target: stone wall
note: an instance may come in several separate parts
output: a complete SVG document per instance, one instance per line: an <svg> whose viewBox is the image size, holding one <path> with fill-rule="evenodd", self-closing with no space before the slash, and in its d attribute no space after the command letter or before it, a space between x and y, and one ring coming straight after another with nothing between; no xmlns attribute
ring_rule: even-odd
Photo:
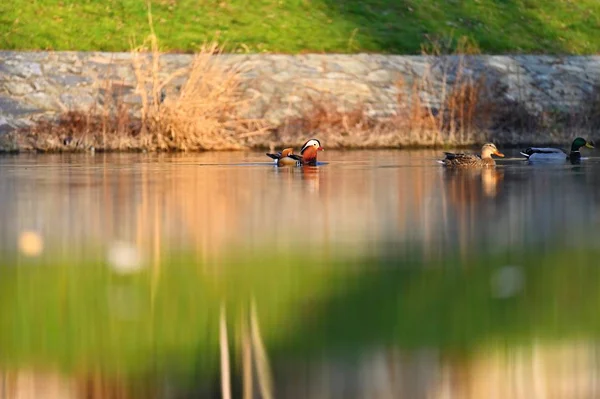
<svg viewBox="0 0 600 399"><path fill-rule="evenodd" d="M299 115L316 100L327 101L341 109L352 108L359 104L373 117L389 116L398 110L398 94L405 90L405 95L418 84L420 97L428 106L437 107L445 86L454 82L458 75L475 79L485 75L485 82L505 99L519 102L532 111L549 110L566 110L578 107L586 100L600 81L600 56L580 57L518 56L398 56L365 54L351 55L220 55L225 63L230 65L241 63L243 70L243 88L248 96L255 98L248 116L264 118L276 126L287 118ZM0 132L26 126L41 117L51 118L68 109L85 109L95 105L102 106L106 89L111 83L113 92L117 90L124 102L131 105L133 110L139 109L140 99L134 92L136 81L130 53L36 52L0 51ZM161 73L164 77L190 65L193 56L168 54L161 58ZM174 89L184 81L185 77L172 82Z"/></svg>

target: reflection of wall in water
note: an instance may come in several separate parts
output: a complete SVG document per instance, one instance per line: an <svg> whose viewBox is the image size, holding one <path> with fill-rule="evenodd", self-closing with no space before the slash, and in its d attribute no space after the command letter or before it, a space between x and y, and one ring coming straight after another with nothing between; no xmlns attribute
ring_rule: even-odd
<svg viewBox="0 0 600 399"><path fill-rule="evenodd" d="M120 381L112 380L99 373L93 375L77 377L63 375L57 372L46 372L26 370L18 371L0 371L0 399L129 399L140 397L150 399L158 397L150 391L144 392L131 393L127 385Z"/></svg>
<svg viewBox="0 0 600 399"><path fill-rule="evenodd" d="M87 246L123 240L158 253L177 247L192 248L203 255L219 253L233 245L278 247L284 249L312 244L323 246L343 245L357 251L378 251L389 242L394 249L419 249L433 257L442 256L459 248L495 249L544 242L550 245L557 241L573 242L593 237L590 232L599 216L593 169L550 171L546 170L501 168L477 173L450 173L433 163L438 152L417 152L403 153L367 152L353 156L389 163L393 167L375 167L371 161L353 165L335 163L314 169L277 169L270 166L243 166L238 163L264 161L260 154L206 154L178 157L116 155L35 157L30 159L16 158L14 166L5 158L0 175L0 199L4 210L0 215L0 250L14 250L18 233L24 230L40 230L49 247L75 258ZM202 163L218 163L222 166L206 166Z"/></svg>
<svg viewBox="0 0 600 399"><path fill-rule="evenodd" d="M446 179L446 197L449 201L449 212L456 213L456 227L462 248L466 243L475 244L481 249L487 246L490 250L531 245L538 249L541 244L550 249L555 248L557 243L564 245L581 244L594 239L595 221L600 213L595 186L588 181L593 176L593 171L588 169L585 176L576 170L561 168L555 169L524 167L518 168L498 168L494 173L494 178L483 179L463 177L457 180L455 176ZM461 186L463 192L457 193L457 185ZM485 188L491 182L495 182L491 187ZM472 192L480 192L479 197Z"/></svg>
<svg viewBox="0 0 600 399"><path fill-rule="evenodd" d="M600 369L600 354L594 344L576 344L546 345L527 348L496 350L484 350L470 358L462 357L450 357L432 349L416 350L410 353L393 350L375 350L357 360L330 359L314 362L304 363L300 366L276 366L280 376L276 389L284 398L309 398L350 399L357 398L390 399L394 398L431 399L457 398L464 399L509 399L594 398L600 395L599 375Z"/></svg>
<svg viewBox="0 0 600 399"><path fill-rule="evenodd" d="M368 398L379 399L405 398L416 399L444 399L449 398L472 399L488 398L493 399L578 399L599 397L600 353L596 345L589 343L565 343L561 344L537 344L531 347L496 349L482 349L479 353L469 356L452 356L433 349L423 349L406 352L395 350L376 349L357 358L325 357L317 361L295 361L288 359L274 362L275 396L288 399L303 398L354 399ZM0 394L7 399L101 399L209 397L220 397L213 381L198 381L199 386L190 392L169 382L166 377L144 381L114 380L99 373L87 376L70 376L57 373L22 370L18 371L0 371Z"/></svg>

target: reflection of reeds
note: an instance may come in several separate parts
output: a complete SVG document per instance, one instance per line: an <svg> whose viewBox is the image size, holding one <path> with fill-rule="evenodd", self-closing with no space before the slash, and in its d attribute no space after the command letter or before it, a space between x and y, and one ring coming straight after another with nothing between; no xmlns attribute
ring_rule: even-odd
<svg viewBox="0 0 600 399"><path fill-rule="evenodd" d="M255 359L256 357L256 365L260 391L263 399L273 399L273 384L272 375L269 364L266 350L261 336L255 301L253 298L251 304L251 316L250 320L251 328L251 335Z"/></svg>
<svg viewBox="0 0 600 399"><path fill-rule="evenodd" d="M125 399L133 397L132 392L127 382L115 377L109 377L98 371L81 376L66 377L62 374L51 372L24 370L20 370L13 372L0 371L0 399L16 399L20 398L27 399L33 398L80 399ZM154 393L144 387L138 387L137 394L142 394L144 398L150 399L156 397Z"/></svg>
<svg viewBox="0 0 600 399"><path fill-rule="evenodd" d="M198 167L185 162L185 158L168 158L172 163L157 164L153 155L135 157L139 162L133 165L128 155L107 155L105 164L102 155L87 157L99 172L63 177L58 169L44 172L48 179L58 182L47 193L54 193L47 200L35 202L35 213L58 216L63 205L58 199L68 194L70 199L68 217L60 218L52 217L53 225L62 226L56 238L69 244L60 248L73 257L73 248L84 247L93 241L106 243L125 241L135 245L149 269L148 277L153 282L151 296L159 292L166 266L159 263L170 253L181 248L190 249L208 265L231 248L247 244L251 238L253 243L292 247L296 245L298 234L311 230L309 241L321 244L338 240L341 234L354 240L368 236L374 240L388 234L381 226L380 197L396 208L393 225L395 235L414 230L414 225L435 232L435 216L422 218L429 207L425 200L439 184L428 176L428 169L382 169L385 177L398 193L390 197L383 193L392 187L371 181L372 172L340 168L333 176L328 168L305 168L278 170L250 168ZM238 155L206 153L193 160L199 163L236 162ZM416 162L432 162L438 152L429 152L415 158ZM304 213L293 211L307 207L319 213L315 220L305 217ZM278 222L283 213L286 219L286 227ZM55 231L43 230L42 235L54 235ZM85 234L75 234L84 226ZM262 237L250 237L260 231ZM19 218L28 217L21 210Z"/></svg>
<svg viewBox="0 0 600 399"><path fill-rule="evenodd" d="M152 311L154 312L155 301L158 289L161 269L161 227L162 225L160 217L160 210L158 206L154 208L153 222L152 247L153 252L152 259L152 266L151 301Z"/></svg>
<svg viewBox="0 0 600 399"><path fill-rule="evenodd" d="M543 345L536 343L531 347L521 347L508 350L486 350L469 359L444 359L442 363L446 377L436 387L436 397L444 397L453 396L465 398L479 398L483 397L498 398L598 398L598 388L597 377L598 365L596 360L597 352L595 345L589 343L569 342L565 343Z"/></svg>
<svg viewBox="0 0 600 399"><path fill-rule="evenodd" d="M8 386L8 373L4 371L3 371L1 372L0 373L0 392L2 396L1 397L2 399L7 398L9 397Z"/></svg>
<svg viewBox="0 0 600 399"><path fill-rule="evenodd" d="M252 355L252 343L249 331L247 318L244 311L240 316L241 332L242 360L243 386L243 399L253 399L253 378Z"/></svg>
<svg viewBox="0 0 600 399"><path fill-rule="evenodd" d="M126 384L122 381L106 378L101 372L97 372L87 378L81 379L82 383L79 388L80 393L77 397L89 399L102 399L106 398L117 399L126 399L132 397ZM144 397L152 398L155 395L149 395Z"/></svg>
<svg viewBox="0 0 600 399"><path fill-rule="evenodd" d="M252 399L253 395L253 364L255 364L259 390L263 399L271 399L274 397L273 392L273 381L267 354L261 334L259 324L256 306L253 298L250 305L250 317L249 324L245 311L241 314L240 319L242 371L243 395L244 399ZM231 380L227 329L225 309L225 305L221 305L219 331L220 341L221 365L221 385L222 397L225 399L231 399Z"/></svg>
<svg viewBox="0 0 600 399"><path fill-rule="evenodd" d="M461 254L468 257L470 245L473 239L472 235L473 231L473 219L478 223L489 223L485 216L476 214L486 207L483 205L487 202L493 203L493 199L499 194L504 176L503 171L495 168L491 169L479 170L444 170L443 180L444 186L443 198L448 200L447 207L450 207L452 213L458 216L455 220Z"/></svg>

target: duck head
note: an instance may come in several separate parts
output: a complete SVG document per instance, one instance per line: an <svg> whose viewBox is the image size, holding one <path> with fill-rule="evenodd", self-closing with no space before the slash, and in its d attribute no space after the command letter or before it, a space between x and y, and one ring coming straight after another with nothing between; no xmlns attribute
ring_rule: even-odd
<svg viewBox="0 0 600 399"><path fill-rule="evenodd" d="M491 158L491 155L495 155L500 157L504 157L504 153L503 155L496 147L493 143L487 143L482 147L481 154L483 155L481 155L483 159L490 158Z"/></svg>
<svg viewBox="0 0 600 399"><path fill-rule="evenodd" d="M594 146L593 143L586 141L584 138L578 137L573 141L571 148L571 152L574 152L579 151L580 148L584 146L588 148L592 148L593 150Z"/></svg>
<svg viewBox="0 0 600 399"><path fill-rule="evenodd" d="M302 147L300 153L305 163L316 163L318 151L324 151L324 149L321 145L320 141L316 139L309 139Z"/></svg>

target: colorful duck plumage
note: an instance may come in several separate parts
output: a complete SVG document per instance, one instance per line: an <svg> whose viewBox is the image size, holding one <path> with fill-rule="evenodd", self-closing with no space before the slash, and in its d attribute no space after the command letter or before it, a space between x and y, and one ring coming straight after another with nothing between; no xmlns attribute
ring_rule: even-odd
<svg viewBox="0 0 600 399"><path fill-rule="evenodd" d="M291 157L299 161L301 165L316 166L317 164L317 156L319 151L324 151L324 149L321 145L320 141L316 139L309 139L302 147L299 155L292 154Z"/></svg>
<svg viewBox="0 0 600 399"><path fill-rule="evenodd" d="M286 148L280 152L274 153L267 153L266 155L275 160L276 166L300 166L300 161L292 157L293 153L293 148Z"/></svg>

